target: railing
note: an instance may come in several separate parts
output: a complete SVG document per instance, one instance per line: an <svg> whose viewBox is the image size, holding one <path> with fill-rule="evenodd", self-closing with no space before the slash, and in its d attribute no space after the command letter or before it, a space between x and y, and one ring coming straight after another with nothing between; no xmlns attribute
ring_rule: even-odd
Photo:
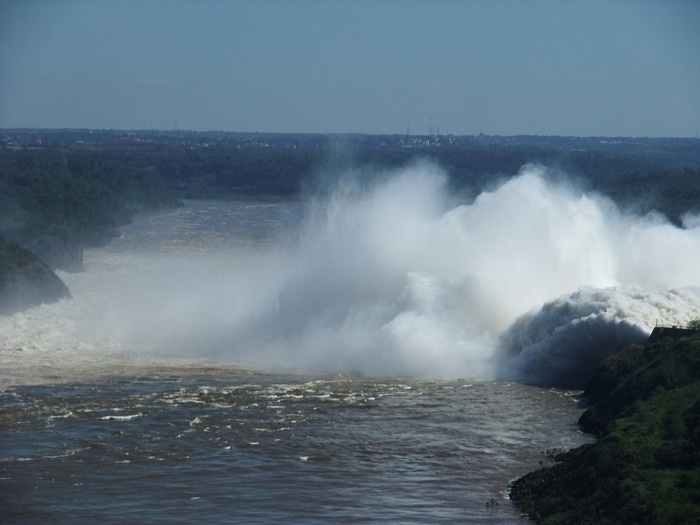
<svg viewBox="0 0 700 525"><path fill-rule="evenodd" d="M672 325L660 324L657 322L655 326L655 328L662 328L681 329L686 329L686 327L684 326L676 325Z"/></svg>

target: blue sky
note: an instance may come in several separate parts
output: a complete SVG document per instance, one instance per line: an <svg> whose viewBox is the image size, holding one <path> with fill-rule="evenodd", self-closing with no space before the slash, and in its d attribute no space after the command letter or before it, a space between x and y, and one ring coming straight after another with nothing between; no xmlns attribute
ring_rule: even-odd
<svg viewBox="0 0 700 525"><path fill-rule="evenodd" d="M0 0L0 127L170 129L293 132L427 133L431 125L434 132L461 134L617 136L696 136L700 129L700 2L692 0L637 1L407 0L188 1L180 0Z"/></svg>

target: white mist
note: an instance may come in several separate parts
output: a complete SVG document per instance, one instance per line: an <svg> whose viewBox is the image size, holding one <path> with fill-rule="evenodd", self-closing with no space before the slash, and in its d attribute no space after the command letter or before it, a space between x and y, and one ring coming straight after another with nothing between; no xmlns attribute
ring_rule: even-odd
<svg viewBox="0 0 700 525"><path fill-rule="evenodd" d="M186 242L187 222L164 250L106 248L88 253L86 274L65 276L75 300L0 319L3 362L14 369L31 367L29 356L51 357L53 365L80 363L87 368L116 354L130 360L151 356L200 358L271 371L364 373L374 375L407 375L429 378L503 378L550 383L578 381L603 356L631 342L643 340L656 322L682 324L700 315L700 265L700 221L689 216L681 229L654 215L642 217L624 215L607 198L581 194L565 184L547 183L543 167L527 166L516 176L467 204L456 203L446 187L447 177L437 166L424 163L382 175L371 186L344 182L328 198L310 204L300 229L263 244L228 243L221 235ZM211 227L225 230L231 226L225 223Z"/></svg>

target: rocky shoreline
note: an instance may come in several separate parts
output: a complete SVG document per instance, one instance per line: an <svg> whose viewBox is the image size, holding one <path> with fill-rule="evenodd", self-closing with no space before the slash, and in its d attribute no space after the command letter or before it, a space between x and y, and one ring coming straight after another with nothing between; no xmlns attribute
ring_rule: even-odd
<svg viewBox="0 0 700 525"><path fill-rule="evenodd" d="M631 346L605 360L584 392L591 406L579 419L582 430L596 434L597 441L555 456L556 463L525 475L512 483L510 497L531 519L543 524L683 524L696 525L700 516L700 332L688 332L688 336Z"/></svg>

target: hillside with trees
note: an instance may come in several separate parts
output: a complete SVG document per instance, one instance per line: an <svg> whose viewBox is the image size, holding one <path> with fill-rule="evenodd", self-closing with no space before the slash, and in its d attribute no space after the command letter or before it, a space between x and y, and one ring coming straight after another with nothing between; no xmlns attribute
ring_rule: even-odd
<svg viewBox="0 0 700 525"><path fill-rule="evenodd" d="M81 151L32 149L28 150L5 150L0 153L0 233L9 240L30 250L51 267L72 271L80 270L82 265L82 248L102 245L118 234L117 228L129 222L134 213L177 204L173 194L161 177L151 170L139 170Z"/></svg>
<svg viewBox="0 0 700 525"><path fill-rule="evenodd" d="M118 235L118 227L129 222L134 213L178 204L172 191L162 178L151 170L138 169L100 158L89 152L44 148L38 149L7 149L0 151L0 313L7 314L70 296L69 290L51 270L82 271L83 248L102 245Z"/></svg>

